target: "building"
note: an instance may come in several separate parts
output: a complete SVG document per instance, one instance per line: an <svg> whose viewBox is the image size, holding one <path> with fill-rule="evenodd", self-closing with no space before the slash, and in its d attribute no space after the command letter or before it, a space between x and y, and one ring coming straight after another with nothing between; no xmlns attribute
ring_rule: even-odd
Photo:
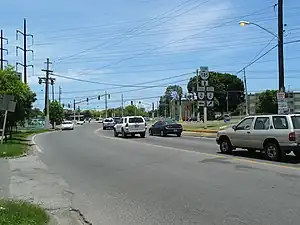
<svg viewBox="0 0 300 225"><path fill-rule="evenodd" d="M289 92L287 93L286 94L286 99L290 113L299 113L300 111L300 92ZM257 105L259 101L259 93L254 93L256 94L250 94L248 95L249 105L249 114L256 114L256 111Z"/></svg>

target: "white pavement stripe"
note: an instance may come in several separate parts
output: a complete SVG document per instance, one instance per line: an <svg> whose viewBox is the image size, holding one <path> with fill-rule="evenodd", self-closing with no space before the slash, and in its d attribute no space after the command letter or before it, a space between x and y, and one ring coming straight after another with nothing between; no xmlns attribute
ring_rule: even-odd
<svg viewBox="0 0 300 225"><path fill-rule="evenodd" d="M35 139L37 135L38 135L40 134L35 134L32 138L32 142L38 152L43 153L42 149L37 145Z"/></svg>

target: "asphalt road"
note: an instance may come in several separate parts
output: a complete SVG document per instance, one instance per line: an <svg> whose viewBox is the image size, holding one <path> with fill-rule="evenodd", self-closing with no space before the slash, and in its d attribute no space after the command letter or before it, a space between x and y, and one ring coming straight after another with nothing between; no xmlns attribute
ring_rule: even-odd
<svg viewBox="0 0 300 225"><path fill-rule="evenodd" d="M300 216L300 171L297 166L288 164L274 164L258 159L251 160L243 157L229 157L217 154L217 147L213 140L187 137L175 138L152 137L127 139L114 138L110 131L106 132L102 131L94 132L101 125L97 124L87 124L72 131L56 132L36 137L36 142L41 148L40 157L52 172L59 173L68 184L74 194L73 199L74 207L79 208L92 224L129 225L178 224L225 225L266 225L299 224Z"/></svg>

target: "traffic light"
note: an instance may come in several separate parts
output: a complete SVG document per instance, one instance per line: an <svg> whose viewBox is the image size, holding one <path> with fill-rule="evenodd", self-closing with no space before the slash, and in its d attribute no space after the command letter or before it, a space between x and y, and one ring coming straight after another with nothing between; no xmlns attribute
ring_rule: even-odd
<svg viewBox="0 0 300 225"><path fill-rule="evenodd" d="M88 103L89 99L89 98L87 98L86 100Z"/></svg>
<svg viewBox="0 0 300 225"><path fill-rule="evenodd" d="M65 105L63 103L62 105L63 109Z"/></svg>
<svg viewBox="0 0 300 225"><path fill-rule="evenodd" d="M108 99L110 99L110 94L108 94Z"/></svg>
<svg viewBox="0 0 300 225"><path fill-rule="evenodd" d="M68 108L71 108L70 104L68 104Z"/></svg>
<svg viewBox="0 0 300 225"><path fill-rule="evenodd" d="M41 86L42 82L42 79L39 78L39 83Z"/></svg>
<svg viewBox="0 0 300 225"><path fill-rule="evenodd" d="M133 101L131 101L131 105L133 105Z"/></svg>
<svg viewBox="0 0 300 225"><path fill-rule="evenodd" d="M100 100L101 96L100 98L100 94L98 97L98 100Z"/></svg>

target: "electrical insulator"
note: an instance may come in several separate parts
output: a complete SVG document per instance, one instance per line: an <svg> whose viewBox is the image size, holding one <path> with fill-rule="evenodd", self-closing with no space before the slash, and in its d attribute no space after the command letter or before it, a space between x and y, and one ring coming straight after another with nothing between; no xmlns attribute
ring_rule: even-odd
<svg viewBox="0 0 300 225"><path fill-rule="evenodd" d="M100 98L102 97L98 96L98 100L100 100Z"/></svg>

